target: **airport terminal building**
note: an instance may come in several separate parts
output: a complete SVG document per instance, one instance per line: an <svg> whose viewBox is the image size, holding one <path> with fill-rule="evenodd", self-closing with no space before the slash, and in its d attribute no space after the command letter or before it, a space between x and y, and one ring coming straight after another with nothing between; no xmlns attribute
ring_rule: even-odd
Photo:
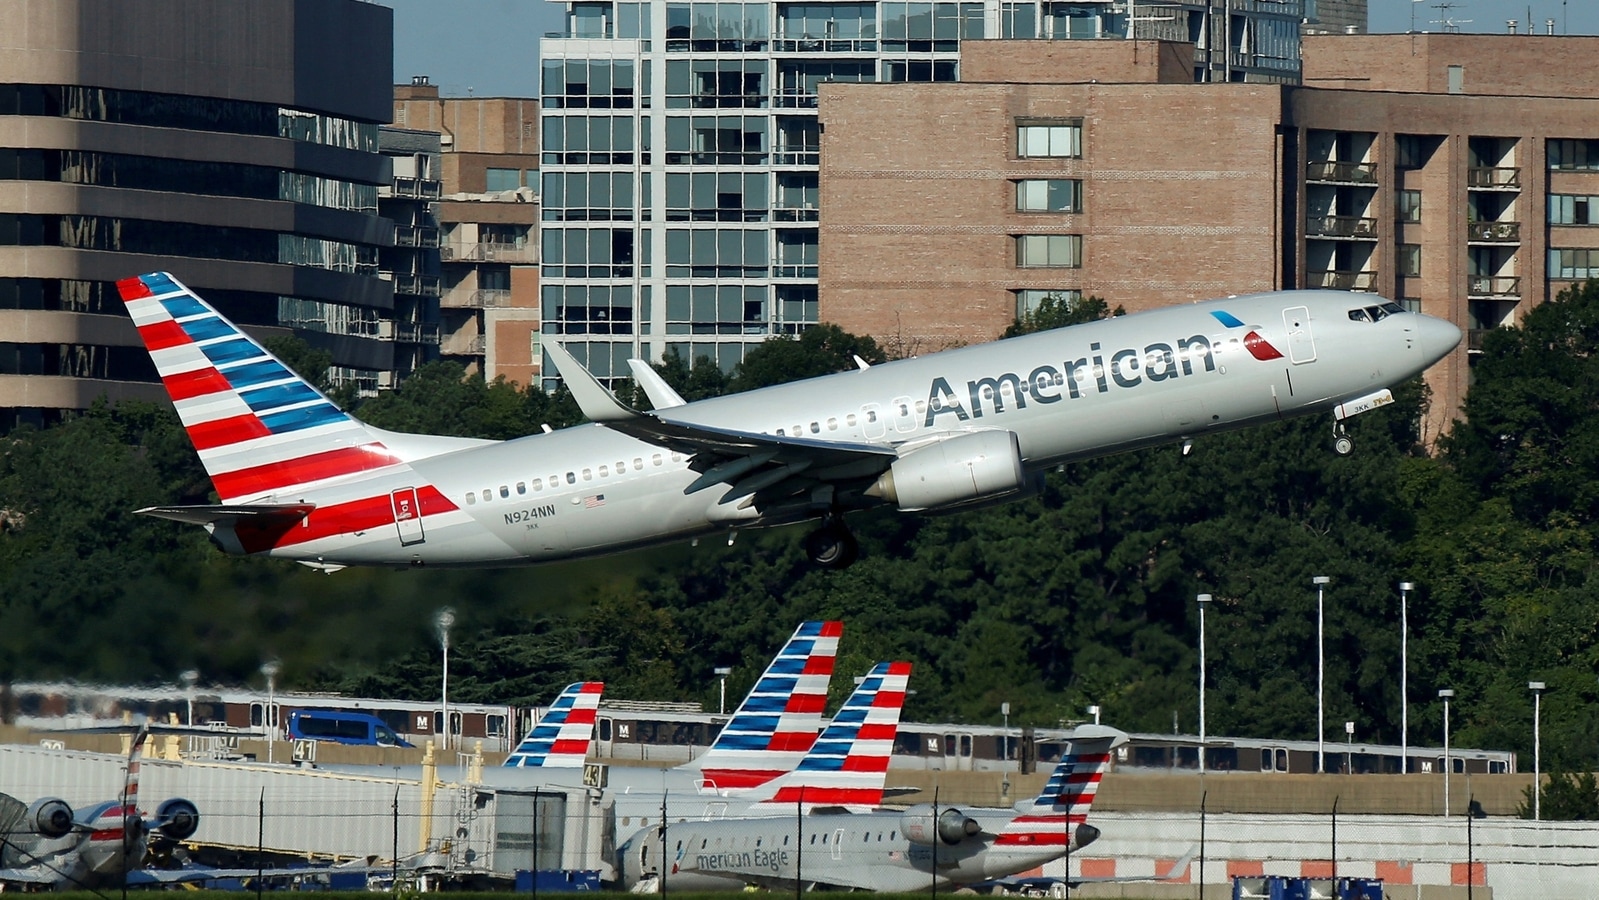
<svg viewBox="0 0 1599 900"><path fill-rule="evenodd" d="M86 408L98 397L164 400L164 391L114 288L116 280L152 270L169 270L259 337L292 332L334 355L335 375L354 379L394 368L392 283L379 276L379 251L393 244L393 225L378 215L379 188L390 184L388 163L378 152L378 128L391 114L392 10L357 0L262 0L246 4L196 4L172 0L0 0L6 38L0 42L0 431L22 423L49 423L66 411Z"/></svg>

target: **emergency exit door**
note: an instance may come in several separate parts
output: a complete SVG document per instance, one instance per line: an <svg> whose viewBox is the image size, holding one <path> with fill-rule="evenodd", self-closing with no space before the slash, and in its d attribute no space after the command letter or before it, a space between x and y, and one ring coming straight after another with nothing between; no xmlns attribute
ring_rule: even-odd
<svg viewBox="0 0 1599 900"><path fill-rule="evenodd" d="M391 501L400 544L406 546L421 543L425 540L421 515L418 503L416 488L408 487L391 491Z"/></svg>

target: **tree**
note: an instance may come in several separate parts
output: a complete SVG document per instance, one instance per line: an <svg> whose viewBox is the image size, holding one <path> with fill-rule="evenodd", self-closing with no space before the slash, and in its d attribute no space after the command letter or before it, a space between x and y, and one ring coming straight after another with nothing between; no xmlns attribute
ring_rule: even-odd
<svg viewBox="0 0 1599 900"><path fill-rule="evenodd" d="M1074 301L1056 292L1050 292L1043 297L1036 308L1024 311L1017 319L1000 337L1005 338L1099 320L1108 317L1125 315L1125 310L1119 305L1112 311L1104 299L1092 296Z"/></svg>
<svg viewBox="0 0 1599 900"><path fill-rule="evenodd" d="M855 369L857 356L870 364L885 362L886 356L872 337L854 335L833 324L820 324L804 330L798 337L776 336L750 349L737 367L728 387L730 392L737 392Z"/></svg>

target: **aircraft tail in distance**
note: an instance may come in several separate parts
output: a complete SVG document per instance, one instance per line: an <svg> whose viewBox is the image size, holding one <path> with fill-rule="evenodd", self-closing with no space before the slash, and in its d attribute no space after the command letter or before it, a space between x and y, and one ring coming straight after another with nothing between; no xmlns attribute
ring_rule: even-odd
<svg viewBox="0 0 1599 900"><path fill-rule="evenodd" d="M847 700L795 770L772 781L768 798L752 806L752 810L767 813L791 811L796 807L841 806L873 809L882 803L887 771L906 695L911 666L909 662L878 663Z"/></svg>
<svg viewBox="0 0 1599 900"><path fill-rule="evenodd" d="M411 459L488 442L461 439L393 434L364 424L341 409L169 273L151 273L117 282L118 289L186 430L224 506L258 499L268 502L294 489L398 465Z"/></svg>
<svg viewBox="0 0 1599 900"><path fill-rule="evenodd" d="M700 770L702 789L718 791L736 791L756 787L794 769L809 751L822 727L822 714L844 624L839 621L802 622L705 753L681 768Z"/></svg>
<svg viewBox="0 0 1599 900"><path fill-rule="evenodd" d="M552 704L547 712L502 764L508 767L580 768L589 754L598 706L603 692L604 682L581 682L568 685Z"/></svg>
<svg viewBox="0 0 1599 900"><path fill-rule="evenodd" d="M1126 742L1128 736L1115 729L1094 725L1083 725L1076 730L1066 753L1051 774L1043 789L1030 806L1024 807L996 838L996 845L1066 845L1068 828L1074 840L1073 847L1086 845L1099 832L1084 824L1114 747Z"/></svg>

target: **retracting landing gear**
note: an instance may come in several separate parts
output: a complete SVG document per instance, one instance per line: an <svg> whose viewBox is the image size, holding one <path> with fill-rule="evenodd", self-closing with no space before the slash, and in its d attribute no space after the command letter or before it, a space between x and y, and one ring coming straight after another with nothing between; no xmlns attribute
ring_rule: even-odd
<svg viewBox="0 0 1599 900"><path fill-rule="evenodd" d="M845 569L858 559L859 549L858 543L840 515L830 514L824 518L821 526L805 538L805 550L812 563L822 568L836 570Z"/></svg>
<svg viewBox="0 0 1599 900"><path fill-rule="evenodd" d="M1349 456L1353 451L1353 443L1347 432L1344 420L1335 420L1333 427L1334 440L1333 445L1335 452L1341 456Z"/></svg>

